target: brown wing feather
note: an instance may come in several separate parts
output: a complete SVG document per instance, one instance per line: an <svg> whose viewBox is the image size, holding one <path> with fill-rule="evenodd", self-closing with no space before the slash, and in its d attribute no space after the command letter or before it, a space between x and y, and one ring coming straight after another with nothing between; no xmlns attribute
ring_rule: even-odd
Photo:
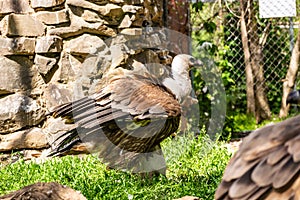
<svg viewBox="0 0 300 200"><path fill-rule="evenodd" d="M293 155L293 159L295 162L299 162L300 160L300 135L297 136L297 137L290 140L286 143L286 145L288 148L288 152Z"/></svg>
<svg viewBox="0 0 300 200"><path fill-rule="evenodd" d="M296 116L282 122L264 127L254 132L246 138L244 140L239 150L231 160L225 170L222 181L219 186L215 194L215 199L300 199L300 162L299 158L300 142L300 116Z"/></svg>
<svg viewBox="0 0 300 200"><path fill-rule="evenodd" d="M241 198L256 191L257 191L258 187L254 182L250 179L251 173L249 170L248 172L238 179L234 181L232 185L229 189L229 196L236 199L237 198Z"/></svg>
<svg viewBox="0 0 300 200"><path fill-rule="evenodd" d="M135 76L118 79L114 81L109 85L107 89L111 93L110 98L112 102L111 106L115 109L119 109L132 115L136 115L138 118L148 112L155 107L156 114L162 114L171 117L175 117L181 114L181 109L180 105L173 94L172 94L165 88L150 81L145 82L145 79L135 79ZM161 108L160 112L156 109L159 107ZM149 115L149 117L155 117L150 115Z"/></svg>

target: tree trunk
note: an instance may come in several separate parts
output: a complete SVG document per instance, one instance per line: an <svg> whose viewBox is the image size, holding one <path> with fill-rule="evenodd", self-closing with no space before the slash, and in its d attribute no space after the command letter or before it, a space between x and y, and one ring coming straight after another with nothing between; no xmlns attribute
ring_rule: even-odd
<svg viewBox="0 0 300 200"><path fill-rule="evenodd" d="M190 17L190 11L189 7L190 5L189 0L170 0L165 2L167 2L167 28L174 31L175 32L169 31L168 33L168 37L170 45L168 50L172 50L172 53L178 54L180 53L184 53L189 54L190 52L190 41L191 29L189 15ZM178 34L177 32L181 33L183 34Z"/></svg>
<svg viewBox="0 0 300 200"><path fill-rule="evenodd" d="M216 30L216 34L214 38L214 39L216 46L220 46L223 41L224 37L220 37L220 33L221 35L224 31L224 23L223 25L224 16L222 6L222 0L218 0L218 17L216 17L216 26L217 24Z"/></svg>
<svg viewBox="0 0 300 200"><path fill-rule="evenodd" d="M297 73L299 64L299 60L300 54L299 56L300 46L300 31L298 31L298 34L296 42L292 52L291 59L288 71L287 72L285 80L283 83L283 94L282 98L281 107L279 115L279 117L285 117L288 115L289 107L290 106L286 105L286 100L289 93L294 86L295 80L297 76Z"/></svg>
<svg viewBox="0 0 300 200"><path fill-rule="evenodd" d="M258 34L258 24L255 15L256 12L253 7L253 0L240 0L241 20L241 29L242 39L246 69L247 93L247 109L248 113L255 113L256 122L259 123L262 121L271 117L271 113L267 99L265 91L266 88L265 83L263 66L262 43L260 43L260 38ZM246 24L246 19L250 20Z"/></svg>
<svg viewBox="0 0 300 200"><path fill-rule="evenodd" d="M244 0L240 0L241 19L241 33L242 43L243 47L245 64L246 78L246 84L247 104L247 113L250 114L255 114L255 104L254 89L254 85L252 69L251 64L251 56L249 47L248 42L248 37L246 24L245 13L246 6Z"/></svg>
<svg viewBox="0 0 300 200"><path fill-rule="evenodd" d="M253 0L250 0L250 21L251 19L250 26L250 34L249 34L251 54L252 58L251 60L252 70L254 78L255 104L255 114L256 122L259 123L262 121L271 117L271 113L267 99L265 91L266 88L265 83L263 66L263 62L262 47L260 43L258 32L258 26L253 6Z"/></svg>

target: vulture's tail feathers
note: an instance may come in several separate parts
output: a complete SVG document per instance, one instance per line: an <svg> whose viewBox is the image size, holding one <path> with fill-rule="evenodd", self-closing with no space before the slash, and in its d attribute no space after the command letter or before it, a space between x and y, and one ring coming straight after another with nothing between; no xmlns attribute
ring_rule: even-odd
<svg viewBox="0 0 300 200"><path fill-rule="evenodd" d="M49 154L47 156L49 157L65 155L63 154L71 150L73 146L79 143L81 143L81 140L75 128L63 134L57 138L55 140L52 144L53 148Z"/></svg>

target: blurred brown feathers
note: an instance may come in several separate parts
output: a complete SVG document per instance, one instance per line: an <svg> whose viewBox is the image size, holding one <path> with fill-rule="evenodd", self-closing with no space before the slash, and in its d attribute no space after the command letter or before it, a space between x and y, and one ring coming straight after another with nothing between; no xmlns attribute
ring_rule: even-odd
<svg viewBox="0 0 300 200"><path fill-rule="evenodd" d="M238 151L230 161L226 169L221 183L216 191L215 198L220 200L233 199L245 200L254 199L268 199L273 200L278 199L282 200L293 199L300 199L300 178L299 174L300 170L300 115L275 124L269 125L257 130L244 139Z"/></svg>

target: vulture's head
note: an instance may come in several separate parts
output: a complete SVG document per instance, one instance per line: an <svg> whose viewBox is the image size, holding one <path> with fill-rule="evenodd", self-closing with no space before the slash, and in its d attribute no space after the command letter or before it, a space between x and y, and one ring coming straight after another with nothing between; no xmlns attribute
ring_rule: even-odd
<svg viewBox="0 0 300 200"><path fill-rule="evenodd" d="M192 56L187 54L179 54L174 57L172 63L171 69L172 73L172 78L166 78L163 82L164 85L174 94L175 94L177 99L181 102L185 100L192 90L191 82L190 80L189 71L194 67L198 67L203 66L202 62L201 61L196 59Z"/></svg>
<svg viewBox="0 0 300 200"><path fill-rule="evenodd" d="M297 91L293 91L289 93L286 101L286 104L300 104L300 92L298 89Z"/></svg>
<svg viewBox="0 0 300 200"><path fill-rule="evenodd" d="M186 54L180 54L176 56L175 56L172 62L172 69L173 73L182 74L188 73L189 72L191 68L195 67L199 67L203 65L203 63L199 60L190 55Z"/></svg>

